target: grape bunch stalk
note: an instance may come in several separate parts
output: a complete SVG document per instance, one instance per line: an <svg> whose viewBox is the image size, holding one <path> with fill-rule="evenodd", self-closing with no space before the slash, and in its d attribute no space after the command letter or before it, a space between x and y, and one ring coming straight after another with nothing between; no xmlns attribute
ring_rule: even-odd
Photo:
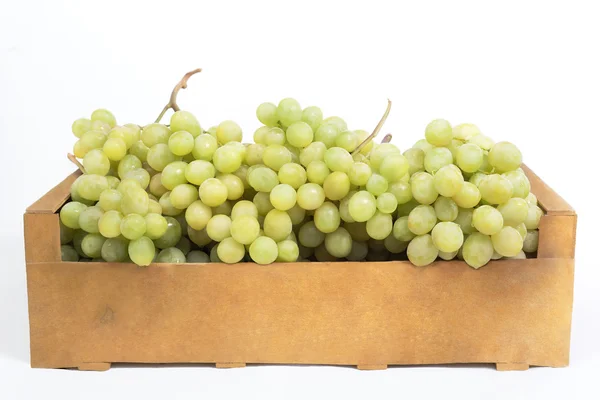
<svg viewBox="0 0 600 400"><path fill-rule="evenodd" d="M169 101L153 124L118 124L112 113L102 108L72 123L72 133L78 138L69 157L83 172L71 186L71 199L60 210L62 257L66 261L131 262L141 266L157 263L253 262L264 265L275 262L408 260L416 266L426 266L438 259L449 260L457 258L478 269L493 259L526 257L537 252L539 222L543 213L521 167L522 155L516 146L508 142L495 142L470 123L453 126L444 119L433 120L425 129L425 137L402 153L387 134L379 144L373 140L381 129L391 109L391 101L371 135L366 130L349 130L345 121L336 115L324 118L321 109L315 106L303 108L294 98L285 98L277 104L266 102L259 105L255 113L261 125L253 134L254 143L244 145L241 126L228 119L205 131L192 113L180 109L176 101L178 90L186 88L188 79L200 69L188 72L173 90ZM168 109L174 110L168 125L160 123Z"/></svg>

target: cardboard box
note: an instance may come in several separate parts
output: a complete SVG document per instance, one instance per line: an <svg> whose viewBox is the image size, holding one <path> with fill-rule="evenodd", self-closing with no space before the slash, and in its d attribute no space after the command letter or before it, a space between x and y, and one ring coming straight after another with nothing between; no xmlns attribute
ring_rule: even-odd
<svg viewBox="0 0 600 400"><path fill-rule="evenodd" d="M407 261L380 262L294 263L263 266L251 263L233 264L154 264L144 269L131 264L61 262L58 209L69 199L69 187L78 174L74 173L27 209L24 219L32 367L105 370L113 363L214 363L218 367L241 367L249 363L355 365L362 369L382 369L390 365L470 363L495 363L499 370L527 369L530 365L562 367L569 363L573 286L576 212L528 168L524 167L545 214L541 219L538 258L494 261L476 271L461 261L438 261L427 267L415 267Z"/></svg>

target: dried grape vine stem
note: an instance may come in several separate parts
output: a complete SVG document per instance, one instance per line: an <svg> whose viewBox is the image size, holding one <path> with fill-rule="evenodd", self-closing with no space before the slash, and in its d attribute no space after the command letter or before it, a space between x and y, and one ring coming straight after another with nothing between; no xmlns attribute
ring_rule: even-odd
<svg viewBox="0 0 600 400"><path fill-rule="evenodd" d="M180 110L179 106L178 106L176 101L179 90L187 88L187 82L191 76L197 73L201 72L201 68L198 68L185 74L183 77L174 88L171 94L169 101L165 106L155 121L155 123L159 123L164 115L169 109L173 109L175 112Z"/></svg>
<svg viewBox="0 0 600 400"><path fill-rule="evenodd" d="M381 129L387 118L391 110L391 106L392 104L391 100L388 99L388 104L385 112L377 125L372 133L352 152L352 155L355 155L359 153L361 149L365 147L373 138L375 138Z"/></svg>

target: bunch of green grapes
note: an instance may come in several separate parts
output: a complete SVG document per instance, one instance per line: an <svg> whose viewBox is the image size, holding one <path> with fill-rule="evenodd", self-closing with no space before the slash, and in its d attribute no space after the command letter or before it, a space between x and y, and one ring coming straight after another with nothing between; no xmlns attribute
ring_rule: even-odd
<svg viewBox="0 0 600 400"><path fill-rule="evenodd" d="M85 260L134 263L143 267L153 262L191 263L252 261L261 264L302 261L381 261L406 258L419 267L429 264L439 257L447 261L457 256L476 269L500 257L522 257L537 250L537 229L542 212L520 167L522 155L514 145L504 142L495 144L470 123L453 127L445 120L435 120L426 127L425 138L403 153L392 143L374 144L364 130L350 130L342 117L325 117L317 106L302 108L296 100L287 97L276 104L263 102L255 112L262 125L254 132L252 144L242 144L242 129L234 121L225 121L205 131L191 112L176 111L167 125L155 123L141 127L134 124L117 125L115 118L108 110L95 110L90 119L83 118L73 122L72 131L78 139L73 150L85 172L72 184L70 201L60 211L62 254L65 261Z"/></svg>

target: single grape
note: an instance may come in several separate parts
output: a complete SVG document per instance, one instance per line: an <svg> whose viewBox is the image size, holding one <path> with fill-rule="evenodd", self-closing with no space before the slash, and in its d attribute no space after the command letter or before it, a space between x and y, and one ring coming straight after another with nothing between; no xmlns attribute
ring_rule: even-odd
<svg viewBox="0 0 600 400"><path fill-rule="evenodd" d="M170 122L170 129L174 132L182 131L186 131L191 134L194 138L199 136L202 132L200 124L196 118L192 113L185 111L180 111L175 112L171 117Z"/></svg>
<svg viewBox="0 0 600 400"><path fill-rule="evenodd" d="M154 240L154 243L157 248L162 249L173 247L178 243L182 235L182 231L181 226L175 218L171 217L165 217L167 224L167 229L165 233L158 239Z"/></svg>
<svg viewBox="0 0 600 400"><path fill-rule="evenodd" d="M83 198L87 200L94 201L98 201L102 192L108 188L108 182L105 176L90 174L88 175L82 175L79 180L77 187L78 194Z"/></svg>
<svg viewBox="0 0 600 400"><path fill-rule="evenodd" d="M434 208L436 215L437 219L444 222L449 221L453 221L457 218L458 214L458 207L455 201L451 199L442 196L437 199L434 203Z"/></svg>
<svg viewBox="0 0 600 400"><path fill-rule="evenodd" d="M341 133L336 137L335 146L342 148L349 152L354 151L358 146L360 144L359 137L354 131L346 131Z"/></svg>
<svg viewBox="0 0 600 400"><path fill-rule="evenodd" d="M170 247L164 249L159 252L156 258L155 262L160 263L181 264L186 262L186 256L181 250L174 247Z"/></svg>
<svg viewBox="0 0 600 400"><path fill-rule="evenodd" d="M330 173L330 171L325 162L321 161L312 161L307 167L306 173L308 181L312 183L320 185L324 183L325 180Z"/></svg>
<svg viewBox="0 0 600 400"><path fill-rule="evenodd" d="M299 254L299 249L297 243L291 240L285 240L277 243L278 249L278 256L276 260L278 262L294 262L298 260Z"/></svg>
<svg viewBox="0 0 600 400"><path fill-rule="evenodd" d="M318 230L324 233L330 233L335 231L340 225L340 214L338 208L331 202L324 202L320 207L315 210L314 217L314 223Z"/></svg>
<svg viewBox="0 0 600 400"><path fill-rule="evenodd" d="M160 207L161 205L162 214L168 216L174 216L172 217L179 215L183 212L183 209L175 208L171 202L170 197L171 192L169 191L168 191L160 197L159 202ZM149 208L150 210L150 206L149 204Z"/></svg>
<svg viewBox="0 0 600 400"><path fill-rule="evenodd" d="M107 180L109 189L117 189L117 188L120 183L120 179L114 176L107 176L106 178Z"/></svg>
<svg viewBox="0 0 600 400"><path fill-rule="evenodd" d="M481 198L491 204L501 204L506 202L513 196L513 188L511 182L504 176L497 174L488 175L484 180L482 180L478 187L481 194Z"/></svg>
<svg viewBox="0 0 600 400"><path fill-rule="evenodd" d="M527 229L530 230L538 229L543 212L541 208L536 205L529 204L529 207L527 216L524 222Z"/></svg>
<svg viewBox="0 0 600 400"><path fill-rule="evenodd" d="M497 207L498 211L502 214L504 221L505 225L515 226L522 223L526 220L529 209L529 205L524 199L515 197L510 199L505 203L501 204Z"/></svg>
<svg viewBox="0 0 600 400"><path fill-rule="evenodd" d="M251 144L247 146L245 158L245 164L250 166L258 164L261 164L266 146L262 144Z"/></svg>
<svg viewBox="0 0 600 400"><path fill-rule="evenodd" d="M167 144L159 143L149 148L147 155L147 161L150 166L155 170L161 172L168 165L174 162L182 160L181 158L173 154L170 150ZM127 155L121 162L127 158ZM137 168L142 167L141 166L135 167Z"/></svg>
<svg viewBox="0 0 600 400"><path fill-rule="evenodd" d="M230 229L231 235L236 241L244 245L249 245L259 236L260 230L260 225L256 217L251 215L236 215L236 216L231 223Z"/></svg>
<svg viewBox="0 0 600 400"><path fill-rule="evenodd" d="M326 150L324 157L324 160L328 168L333 171L347 172L353 164L354 162L349 152L342 148L338 147L332 147Z"/></svg>
<svg viewBox="0 0 600 400"><path fill-rule="evenodd" d="M454 138L460 140L465 141L478 134L482 134L479 128L473 124L468 123L465 123L454 126L452 130Z"/></svg>
<svg viewBox="0 0 600 400"><path fill-rule="evenodd" d="M192 151L193 157L199 160L211 161L218 147L218 143L216 138L208 134L202 134L195 138L194 143L194 147Z"/></svg>
<svg viewBox="0 0 600 400"><path fill-rule="evenodd" d="M259 105L256 111L256 115L258 120L265 125L269 127L273 127L277 125L279 119L277 113L277 107L274 103L266 102Z"/></svg>
<svg viewBox="0 0 600 400"><path fill-rule="evenodd" d="M143 128L140 136L141 140L146 147L151 148L157 144L167 144L172 131L166 126L162 124L157 123L153 123L148 125Z"/></svg>
<svg viewBox="0 0 600 400"><path fill-rule="evenodd" d="M348 130L347 125L347 123L341 118L337 116L331 116L324 119L323 122L324 123L328 124L332 124L337 128L339 132L344 132Z"/></svg>
<svg viewBox="0 0 600 400"><path fill-rule="evenodd" d="M377 210L374 215L367 221L366 228L368 233L371 238L378 240L383 240L391 234L393 227L393 220L390 214L383 213Z"/></svg>
<svg viewBox="0 0 600 400"><path fill-rule="evenodd" d="M424 160L424 166L426 171L432 174L436 172L444 166L452 164L453 160L452 154L448 148L442 147L436 147L425 153Z"/></svg>
<svg viewBox="0 0 600 400"><path fill-rule="evenodd" d="M143 216L148 213L149 203L149 197L146 191L139 187L132 187L124 193L121 202L121 211L124 215L133 214L138 214Z"/></svg>
<svg viewBox="0 0 600 400"><path fill-rule="evenodd" d="M128 171L124 174L123 179L132 179L137 181L142 189L147 189L151 178L149 172L142 168L133 169Z"/></svg>
<svg viewBox="0 0 600 400"><path fill-rule="evenodd" d="M79 140L74 143L73 150L73 154L74 154L76 158L82 159L87 153L91 149L86 146L81 140Z"/></svg>
<svg viewBox="0 0 600 400"><path fill-rule="evenodd" d="M217 126L216 133L217 139L219 143L224 144L231 142L242 142L242 131L239 125L233 121L228 120L222 122Z"/></svg>
<svg viewBox="0 0 600 400"><path fill-rule="evenodd" d="M377 197L376 204L377 208L380 212L390 214L394 212L398 206L398 202L394 194L390 193L383 193Z"/></svg>
<svg viewBox="0 0 600 400"><path fill-rule="evenodd" d="M98 222L99 233L106 238L113 238L117 237L121 235L120 227L123 216L119 211L113 210L109 210L104 213L101 217Z"/></svg>
<svg viewBox="0 0 600 400"><path fill-rule="evenodd" d="M352 247L350 253L346 256L347 260L352 261L361 261L365 259L368 253L368 246L365 242L361 242L353 241L352 243Z"/></svg>
<svg viewBox="0 0 600 400"><path fill-rule="evenodd" d="M288 127L292 125L295 122L301 121L302 117L302 109L299 103L295 99L291 98L287 98L280 101L277 108L277 116L282 125Z"/></svg>
<svg viewBox="0 0 600 400"><path fill-rule="evenodd" d="M286 211L292 208L296 203L296 192L292 186L285 184L279 184L273 188L270 194L270 200L272 204L275 208L279 210Z"/></svg>
<svg viewBox="0 0 600 400"><path fill-rule="evenodd" d="M503 256L508 257L512 257L517 256L523 247L523 239L520 233L514 228L510 226L505 226L498 232L492 235L491 238L494 250Z"/></svg>
<svg viewBox="0 0 600 400"><path fill-rule="evenodd" d="M130 258L133 262L139 266L146 266L150 264L153 260L155 256L155 248L154 244L150 238L144 236L140 238L132 241L128 244L128 253Z"/></svg>
<svg viewBox="0 0 600 400"><path fill-rule="evenodd" d="M149 213L144 217L146 229L145 235L149 237L150 239L155 240L159 238L164 235L167 230L168 224L166 219L162 215L155 213Z"/></svg>
<svg viewBox="0 0 600 400"><path fill-rule="evenodd" d="M298 237L299 243L303 246L310 248L314 248L322 244L325 238L325 233L319 230L314 222L315 221L308 221L301 226L298 232Z"/></svg>
<svg viewBox="0 0 600 400"><path fill-rule="evenodd" d="M177 156L184 156L191 153L194 147L195 143L194 136L193 138L192 134L186 131L177 131L170 136L168 140L168 146L171 152Z"/></svg>
<svg viewBox="0 0 600 400"><path fill-rule="evenodd" d="M79 227L83 230L89 233L99 233L98 222L104 213L102 209L98 206L91 206L83 210L79 215Z"/></svg>
<svg viewBox="0 0 600 400"><path fill-rule="evenodd" d="M472 143L477 145L483 149L484 150L488 151L493 147L494 143L492 139L482 134L478 134L471 136L467 141L468 143Z"/></svg>
<svg viewBox="0 0 600 400"><path fill-rule="evenodd" d="M285 133L281 128L277 127L274 127L269 129L267 133L265 135L264 144L268 146L271 145L284 145L286 140Z"/></svg>
<svg viewBox="0 0 600 400"><path fill-rule="evenodd" d="M197 250L193 250L188 253L186 257L186 262L189 263L209 263L210 259L209 255L202 251Z"/></svg>
<svg viewBox="0 0 600 400"><path fill-rule="evenodd" d="M391 143L384 143L377 146L371 151L370 158L371 167L374 171L378 171L384 159L391 155L397 155L401 154L399 149L395 145Z"/></svg>
<svg viewBox="0 0 600 400"><path fill-rule="evenodd" d="M419 172L411 177L410 182L410 186L412 195L416 201L422 204L426 205L431 204L436 200L438 196L438 192L435 188L434 177L430 174L426 172Z"/></svg>
<svg viewBox="0 0 600 400"><path fill-rule="evenodd" d="M116 125L116 119L113 114L109 111L105 109L98 109L93 112L91 116L91 120L92 122L97 121L101 121L107 124L112 128Z"/></svg>
<svg viewBox="0 0 600 400"><path fill-rule="evenodd" d="M103 245L106 240L107 239L98 233L88 233L83 239L81 243L81 248L84 254L88 257L92 258L96 258L101 256L101 250Z"/></svg>
<svg viewBox="0 0 600 400"><path fill-rule="evenodd" d="M513 197L523 198L527 199L530 194L533 196L530 192L531 187L529 181L527 177L524 173L517 171L510 171L502 174L502 176L506 178L511 182L513 189ZM535 198L535 204L537 204L537 198Z"/></svg>
<svg viewBox="0 0 600 400"><path fill-rule="evenodd" d="M413 145L412 149L417 149L423 151L424 154L435 147L431 144L425 139L420 139Z"/></svg>
<svg viewBox="0 0 600 400"><path fill-rule="evenodd" d="M539 231L535 230L529 230L531 231L527 231L527 233L524 239L523 240L523 251L530 253L536 252L538 248L539 240Z"/></svg>
<svg viewBox="0 0 600 400"><path fill-rule="evenodd" d="M173 189L170 194L169 199L171 203L175 208L182 209L186 209L191 204L198 199L199 195L198 190L195 186L188 184L180 184Z"/></svg>
<svg viewBox="0 0 600 400"><path fill-rule="evenodd" d="M264 265L272 263L277 259L278 253L278 247L275 241L269 237L264 236L260 236L250 245L249 250L249 254L253 261L259 264Z"/></svg>
<svg viewBox="0 0 600 400"><path fill-rule="evenodd" d="M210 255L209 253L210 261L210 262L215 263L222 263L222 261L218 256L218 247L219 246L215 245L210 249Z"/></svg>
<svg viewBox="0 0 600 400"><path fill-rule="evenodd" d="M87 209L86 205L76 201L71 201L63 206L60 211L60 221L66 226L72 229L80 229L79 220L80 216L83 211Z"/></svg>
<svg viewBox="0 0 600 400"><path fill-rule="evenodd" d="M458 251L451 252L447 252L439 251L439 252L438 256L442 259L448 261L452 260L453 259L457 256Z"/></svg>
<svg viewBox="0 0 600 400"><path fill-rule="evenodd" d="M81 138L82 135L88 131L92 129L92 122L90 119L84 118L80 118L76 120L75 120L72 125L72 132L77 138Z"/></svg>
<svg viewBox="0 0 600 400"><path fill-rule="evenodd" d="M200 230L196 230L188 226L187 232L190 240L197 245L201 247L208 245L212 242L212 240L207 234L205 229Z"/></svg>
<svg viewBox="0 0 600 400"><path fill-rule="evenodd" d="M185 212L185 218L189 226L196 230L201 230L205 228L208 222L212 216L212 211L210 207L201 201L197 200L190 205Z"/></svg>
<svg viewBox="0 0 600 400"><path fill-rule="evenodd" d="M409 242L407 249L407 255L411 263L416 266L419 267L428 265L435 261L439 253L433 242L431 235L427 234L416 236L416 237Z"/></svg>
<svg viewBox="0 0 600 400"><path fill-rule="evenodd" d="M375 196L378 196L387 191L389 185L387 180L383 176L374 173L368 180L366 186L366 190Z"/></svg>
<svg viewBox="0 0 600 400"><path fill-rule="evenodd" d="M293 146L300 148L304 148L311 144L314 136L313 131L310 125L305 122L299 121L293 123L287 128L286 133L286 138L287 142Z"/></svg>
<svg viewBox="0 0 600 400"><path fill-rule="evenodd" d="M220 242L217 246L217 253L220 260L226 263L231 264L239 262L244 258L245 252L245 248L243 244L239 243L234 239L229 237Z"/></svg>
<svg viewBox="0 0 600 400"><path fill-rule="evenodd" d="M92 130L83 134L79 142L82 149L85 149L86 152L94 149L98 149L102 148L108 137L104 132L96 130Z"/></svg>
<svg viewBox="0 0 600 400"><path fill-rule="evenodd" d="M458 166L462 171L472 173L478 171L481 166L483 162L483 150L478 146L472 143L466 143L459 147L456 153L456 162Z"/></svg>
<svg viewBox="0 0 600 400"><path fill-rule="evenodd" d="M328 199L336 201L342 199L349 193L350 189L350 181L348 176L343 172L336 171L328 175L323 184L325 195Z"/></svg>
<svg viewBox="0 0 600 400"><path fill-rule="evenodd" d="M277 173L271 169L266 167L259 167L249 171L247 179L250 185L253 188L258 192L270 192L279 182Z"/></svg>
<svg viewBox="0 0 600 400"><path fill-rule="evenodd" d="M119 161L124 158L127 153L127 148L126 144L124 140L118 137L109 137L104 144L102 149L104 153L108 160L113 161Z"/></svg>
<svg viewBox="0 0 600 400"><path fill-rule="evenodd" d="M263 227L265 235L271 238L276 241L280 241L285 239L292 231L292 224L291 219L288 214L284 211L273 209L267 213L264 220Z"/></svg>
<svg viewBox="0 0 600 400"><path fill-rule="evenodd" d="M416 235L423 235L429 233L437 223L437 218L435 210L432 206L426 205L419 205L410 212L408 216L408 229Z"/></svg>
<svg viewBox="0 0 600 400"><path fill-rule="evenodd" d="M75 230L75 229L70 228L63 224L61 220L59 218L60 236L60 241L61 245L64 245L72 242L74 236Z"/></svg>
<svg viewBox="0 0 600 400"><path fill-rule="evenodd" d="M473 184L469 182L463 182L460 189L458 191L453 197L452 195L452 199L459 207L466 208L473 208L478 204L481 199L481 195L478 188Z"/></svg>
<svg viewBox="0 0 600 400"><path fill-rule="evenodd" d="M299 187L297 193L297 202L299 206L306 210L314 210L318 208L324 202L325 198L325 193L322 187L316 184L312 183L308 183Z"/></svg>
<svg viewBox="0 0 600 400"><path fill-rule="evenodd" d="M459 225L453 222L440 222L436 224L431 233L432 240L437 249L446 253L457 252L459 248L463 245L464 238L463 233Z"/></svg>
<svg viewBox="0 0 600 400"><path fill-rule="evenodd" d="M396 239L391 235L390 235L384 239L384 245L386 250L393 254L399 254L405 251L406 250L409 243L407 242L399 241Z"/></svg>
<svg viewBox="0 0 600 400"><path fill-rule="evenodd" d="M365 186L372 175L372 171L369 165L365 164L367 163L360 162L353 163L348 172L349 179L351 184L358 186Z"/></svg>
<svg viewBox="0 0 600 400"><path fill-rule="evenodd" d="M165 166L161 174L161 182L163 186L169 190L173 190L176 186L187 183L187 178L186 180L185 174L188 164L182 161L175 161Z"/></svg>
<svg viewBox="0 0 600 400"><path fill-rule="evenodd" d="M392 231L392 234L397 241L408 242L413 239L416 235L409 229L408 224L408 216L402 216L397 219L394 223Z"/></svg>
<svg viewBox="0 0 600 400"><path fill-rule="evenodd" d="M456 218L453 222L457 223L461 228L461 229L465 235L475 232L475 229L472 224L473 209L465 209L459 207L458 214Z"/></svg>
<svg viewBox="0 0 600 400"><path fill-rule="evenodd" d="M240 200L233 205L231 213L231 219L234 220L238 217L243 215L247 215L256 218L258 217L258 211L256 206L251 201L245 200Z"/></svg>
<svg viewBox="0 0 600 400"><path fill-rule="evenodd" d="M532 205L536 205L538 204L536 195L532 194L534 193L529 193L525 198L525 199L528 203L528 204ZM521 196L516 196L519 197Z"/></svg>
<svg viewBox="0 0 600 400"><path fill-rule="evenodd" d="M504 225L504 221L501 213L495 208L486 204L475 209L473 213L472 220L473 226L480 232L486 235L492 235L500 231Z"/></svg>
<svg viewBox="0 0 600 400"><path fill-rule="evenodd" d="M121 237L115 238L110 238L105 241L104 242L101 249L101 258L107 262L125 262L128 258L128 249L129 241Z"/></svg>
<svg viewBox="0 0 600 400"><path fill-rule="evenodd" d="M314 161L323 161L325 153L327 149L324 143L320 142L314 142L303 148L299 155L299 161L304 167L308 167L309 164Z"/></svg>
<svg viewBox="0 0 600 400"><path fill-rule="evenodd" d="M150 193L159 198L163 195L169 191L162 184L162 175L163 174L159 173L151 177L148 189Z"/></svg>
<svg viewBox="0 0 600 400"><path fill-rule="evenodd" d="M214 166L210 162L203 160L196 160L188 163L184 172L185 179L189 182L195 185L200 185L206 180L210 178L214 178L216 172Z"/></svg>
<svg viewBox="0 0 600 400"><path fill-rule="evenodd" d="M306 123L310 126L313 132L317 130L321 124L323 120L323 115L321 109L315 106L310 106L305 108L302 112L301 120Z"/></svg>
<svg viewBox="0 0 600 400"><path fill-rule="evenodd" d="M295 189L297 189L307 181L307 175L305 169L301 165L294 163L287 163L282 166L279 170L278 175L279 183L286 184L290 186Z"/></svg>
<svg viewBox="0 0 600 400"><path fill-rule="evenodd" d="M452 197L461 190L464 182L464 179L460 170L453 165L448 165L440 168L434 175L434 186L436 191L441 195L447 197Z"/></svg>
<svg viewBox="0 0 600 400"><path fill-rule="evenodd" d="M286 147L282 145L273 144L266 147L263 154L263 161L265 165L275 171L279 171L282 166L292 161L292 155Z"/></svg>
<svg viewBox="0 0 600 400"><path fill-rule="evenodd" d="M216 207L222 204L227 200L228 194L226 185L219 180L215 178L209 178L203 182L200 186L199 191L200 200L206 205L210 207Z"/></svg>
<svg viewBox="0 0 600 400"><path fill-rule="evenodd" d="M449 122L445 120L441 119L436 119L429 123L426 128L425 133L426 140L431 144L435 146L444 146L449 145L453 137L452 128Z"/></svg>
<svg viewBox="0 0 600 400"><path fill-rule="evenodd" d="M376 210L376 202L375 198L372 194L367 191L360 191L353 195L349 202L348 206L349 212L353 219L358 222L365 222L369 220L375 214Z"/></svg>
<svg viewBox="0 0 600 400"><path fill-rule="evenodd" d="M494 167L499 172L513 171L520 167L522 160L522 155L518 148L513 144L509 142L499 142L492 147L489 152L488 158L490 165Z"/></svg>
<svg viewBox="0 0 600 400"><path fill-rule="evenodd" d="M231 233L230 231L232 223L231 219L225 215L213 215L206 225L206 231L209 237L216 242L220 242L226 238L230 237ZM223 259L222 257L219 258Z"/></svg>
<svg viewBox="0 0 600 400"><path fill-rule="evenodd" d="M259 215L265 216L268 212L274 208L270 201L270 197L269 193L265 192L257 192L253 199L253 203L256 207Z"/></svg>
<svg viewBox="0 0 600 400"><path fill-rule="evenodd" d="M336 139L339 133L338 129L335 125L327 123L322 123L316 131L314 137L314 142L322 142L328 149L335 146Z"/></svg>
<svg viewBox="0 0 600 400"><path fill-rule="evenodd" d="M341 258L347 257L350 253L352 248L352 238L348 231L342 227L340 227L333 232L326 234L324 242L325 248L329 254L334 257Z"/></svg>
<svg viewBox="0 0 600 400"><path fill-rule="evenodd" d="M133 240L137 239L143 236L146 232L146 223L144 217L136 214L129 214L122 219L120 227L121 233L126 239Z"/></svg>
<svg viewBox="0 0 600 400"><path fill-rule="evenodd" d="M399 154L390 154L384 158L380 165L379 169L379 173L390 182L394 182L400 180L403 176L407 174L409 170L409 162L403 155Z"/></svg>
<svg viewBox="0 0 600 400"><path fill-rule="evenodd" d="M412 190L410 185L402 181L398 181L391 184L388 188L388 192L394 195L399 205L405 204L413 200Z"/></svg>

